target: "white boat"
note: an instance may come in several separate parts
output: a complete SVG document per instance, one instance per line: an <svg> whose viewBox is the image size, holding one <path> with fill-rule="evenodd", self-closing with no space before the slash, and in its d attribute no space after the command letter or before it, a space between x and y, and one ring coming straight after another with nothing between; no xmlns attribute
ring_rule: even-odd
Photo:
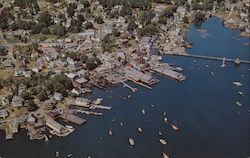
<svg viewBox="0 0 250 158"><path fill-rule="evenodd" d="M49 140L47 136L45 134L44 136L45 142L48 142Z"/></svg>
<svg viewBox="0 0 250 158"><path fill-rule="evenodd" d="M142 109L142 114L145 115L145 111L146 110Z"/></svg>
<svg viewBox="0 0 250 158"><path fill-rule="evenodd" d="M164 117L164 123L167 123L168 121L167 117Z"/></svg>
<svg viewBox="0 0 250 158"><path fill-rule="evenodd" d="M171 123L171 126L173 130L178 131L180 129L174 124L176 123Z"/></svg>
<svg viewBox="0 0 250 158"><path fill-rule="evenodd" d="M68 154L67 157L68 158L72 157L74 155L72 154Z"/></svg>
<svg viewBox="0 0 250 158"><path fill-rule="evenodd" d="M113 134L111 130L108 131L110 132L108 132L111 137Z"/></svg>
<svg viewBox="0 0 250 158"><path fill-rule="evenodd" d="M238 94L242 96L244 96L244 93L242 91L238 91Z"/></svg>
<svg viewBox="0 0 250 158"><path fill-rule="evenodd" d="M162 136L162 134L159 130L158 134L161 136Z"/></svg>
<svg viewBox="0 0 250 158"><path fill-rule="evenodd" d="M235 81L232 83L236 86L242 86L242 84L240 83L241 82Z"/></svg>
<svg viewBox="0 0 250 158"><path fill-rule="evenodd" d="M235 103L237 104L235 105L242 106L242 103L241 103L237 101Z"/></svg>
<svg viewBox="0 0 250 158"><path fill-rule="evenodd" d="M123 124L124 123L120 122L120 126L123 126Z"/></svg>
<svg viewBox="0 0 250 158"><path fill-rule="evenodd" d="M163 153L161 154L163 154L163 158L169 158L169 156L167 154Z"/></svg>
<svg viewBox="0 0 250 158"><path fill-rule="evenodd" d="M168 144L167 143L166 140L165 140L161 138L160 140L159 138L159 142L164 145Z"/></svg>
<svg viewBox="0 0 250 158"><path fill-rule="evenodd" d="M56 151L55 155L56 153L56 157L59 157L59 151Z"/></svg>
<svg viewBox="0 0 250 158"><path fill-rule="evenodd" d="M137 128L140 133L142 133L144 131L139 127Z"/></svg>
<svg viewBox="0 0 250 158"><path fill-rule="evenodd" d="M131 138L128 139L131 146L134 146L135 144L134 140Z"/></svg>

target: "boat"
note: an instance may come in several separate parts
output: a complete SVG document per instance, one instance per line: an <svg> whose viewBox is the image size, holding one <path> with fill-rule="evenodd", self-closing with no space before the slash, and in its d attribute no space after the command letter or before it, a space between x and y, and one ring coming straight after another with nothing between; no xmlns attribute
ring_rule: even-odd
<svg viewBox="0 0 250 158"><path fill-rule="evenodd" d="M240 83L241 82L235 81L232 83L236 86L242 86L242 84Z"/></svg>
<svg viewBox="0 0 250 158"><path fill-rule="evenodd" d="M215 75L214 72L211 72L211 75L214 76Z"/></svg>
<svg viewBox="0 0 250 158"><path fill-rule="evenodd" d="M55 155L56 153L56 157L59 157L59 151L56 151Z"/></svg>
<svg viewBox="0 0 250 158"><path fill-rule="evenodd" d="M142 114L145 115L145 111L146 110L142 109Z"/></svg>
<svg viewBox="0 0 250 158"><path fill-rule="evenodd" d="M166 145L167 144L166 140L165 140L161 138L160 137L159 141L161 144Z"/></svg>
<svg viewBox="0 0 250 158"><path fill-rule="evenodd" d="M237 66L238 65L241 63L239 59L240 58L236 58L234 62Z"/></svg>
<svg viewBox="0 0 250 158"><path fill-rule="evenodd" d="M141 133L144 131L139 127L137 127L138 131Z"/></svg>
<svg viewBox="0 0 250 158"><path fill-rule="evenodd" d="M167 117L164 117L164 123L167 123L168 121Z"/></svg>
<svg viewBox="0 0 250 158"><path fill-rule="evenodd" d="M242 106L242 102L241 104L239 101L234 102L237 104L235 105Z"/></svg>
<svg viewBox="0 0 250 158"><path fill-rule="evenodd" d="M48 142L49 140L47 136L45 134L44 136L45 142Z"/></svg>
<svg viewBox="0 0 250 158"><path fill-rule="evenodd" d="M67 157L68 158L72 157L74 155L72 154L68 154Z"/></svg>
<svg viewBox="0 0 250 158"><path fill-rule="evenodd" d="M244 93L242 91L238 91L238 94L242 96L244 96Z"/></svg>
<svg viewBox="0 0 250 158"><path fill-rule="evenodd" d="M176 123L171 123L171 126L173 130L178 131L179 129L176 125Z"/></svg>
<svg viewBox="0 0 250 158"><path fill-rule="evenodd" d="M159 130L158 134L161 136L162 134Z"/></svg>
<svg viewBox="0 0 250 158"><path fill-rule="evenodd" d="M124 123L120 122L120 126L123 126L123 124Z"/></svg>
<svg viewBox="0 0 250 158"><path fill-rule="evenodd" d="M108 131L110 132L108 132L111 137L113 134L111 130Z"/></svg>
<svg viewBox="0 0 250 158"><path fill-rule="evenodd" d="M131 146L134 146L135 144L134 140L131 138L128 139Z"/></svg>
<svg viewBox="0 0 250 158"><path fill-rule="evenodd" d="M167 154L163 153L161 154L163 154L163 158L169 158L169 156Z"/></svg>

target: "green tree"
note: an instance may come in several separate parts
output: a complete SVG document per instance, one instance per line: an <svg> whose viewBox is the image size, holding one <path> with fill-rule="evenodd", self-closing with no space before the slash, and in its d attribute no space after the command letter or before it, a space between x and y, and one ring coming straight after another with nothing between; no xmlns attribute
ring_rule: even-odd
<svg viewBox="0 0 250 158"><path fill-rule="evenodd" d="M136 21L132 20L130 22L129 20L128 27L128 31L132 31L138 28L138 25L134 22Z"/></svg>
<svg viewBox="0 0 250 158"><path fill-rule="evenodd" d="M86 22L84 27L85 27L86 30L91 29L95 28L93 27L93 23L91 22Z"/></svg>
<svg viewBox="0 0 250 158"><path fill-rule="evenodd" d="M103 18L100 16L96 16L94 19L94 20L97 24L101 24L104 23Z"/></svg>
<svg viewBox="0 0 250 158"><path fill-rule="evenodd" d="M31 28L31 33L34 34L39 34L42 30L43 29L41 24L35 24L37 25L33 25Z"/></svg>
<svg viewBox="0 0 250 158"><path fill-rule="evenodd" d="M48 27L49 26L53 23L50 13L47 11L42 13L41 13L39 17L38 18L39 23L43 25L44 26Z"/></svg>
<svg viewBox="0 0 250 158"><path fill-rule="evenodd" d="M65 27L61 24L56 24L58 25L54 26L53 30L53 34L56 35L62 36L66 35L66 31Z"/></svg>

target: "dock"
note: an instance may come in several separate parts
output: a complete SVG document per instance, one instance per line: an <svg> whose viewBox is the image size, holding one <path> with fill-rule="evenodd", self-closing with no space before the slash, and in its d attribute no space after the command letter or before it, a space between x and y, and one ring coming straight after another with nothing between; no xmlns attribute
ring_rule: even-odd
<svg viewBox="0 0 250 158"><path fill-rule="evenodd" d="M124 82L122 82L123 86L124 87L130 88L129 89L133 92L135 92L139 89L135 88L134 88Z"/></svg>
<svg viewBox="0 0 250 158"><path fill-rule="evenodd" d="M91 108L89 109L98 109L107 110L111 110L112 107L108 106L98 105L93 105L89 107Z"/></svg>
<svg viewBox="0 0 250 158"><path fill-rule="evenodd" d="M69 121L75 124L80 125L84 124L86 121L86 120L79 117L73 114L68 113L64 113L66 114L63 114L60 116L61 118Z"/></svg>
<svg viewBox="0 0 250 158"><path fill-rule="evenodd" d="M203 59L212 60L218 60L223 62L224 64L227 60L228 62L241 63L246 64L250 64L250 61L246 60L232 59L224 57L207 56L200 55L186 54L185 54L172 54L175 56L181 56L195 58Z"/></svg>

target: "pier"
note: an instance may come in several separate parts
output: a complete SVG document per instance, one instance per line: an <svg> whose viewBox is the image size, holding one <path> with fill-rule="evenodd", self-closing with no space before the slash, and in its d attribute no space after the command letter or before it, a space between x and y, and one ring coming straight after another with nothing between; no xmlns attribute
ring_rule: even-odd
<svg viewBox="0 0 250 158"><path fill-rule="evenodd" d="M133 92L135 92L139 89L135 88L134 88L124 82L122 82L123 86L124 87L130 88L129 89Z"/></svg>
<svg viewBox="0 0 250 158"><path fill-rule="evenodd" d="M199 55L187 54L172 54L175 56L182 56L196 58L202 59L215 60L219 60L223 62L224 64L227 60L229 62L233 62L238 64L241 63L246 64L250 64L250 61L245 60L233 59L228 58L224 57L220 57L208 56Z"/></svg>

